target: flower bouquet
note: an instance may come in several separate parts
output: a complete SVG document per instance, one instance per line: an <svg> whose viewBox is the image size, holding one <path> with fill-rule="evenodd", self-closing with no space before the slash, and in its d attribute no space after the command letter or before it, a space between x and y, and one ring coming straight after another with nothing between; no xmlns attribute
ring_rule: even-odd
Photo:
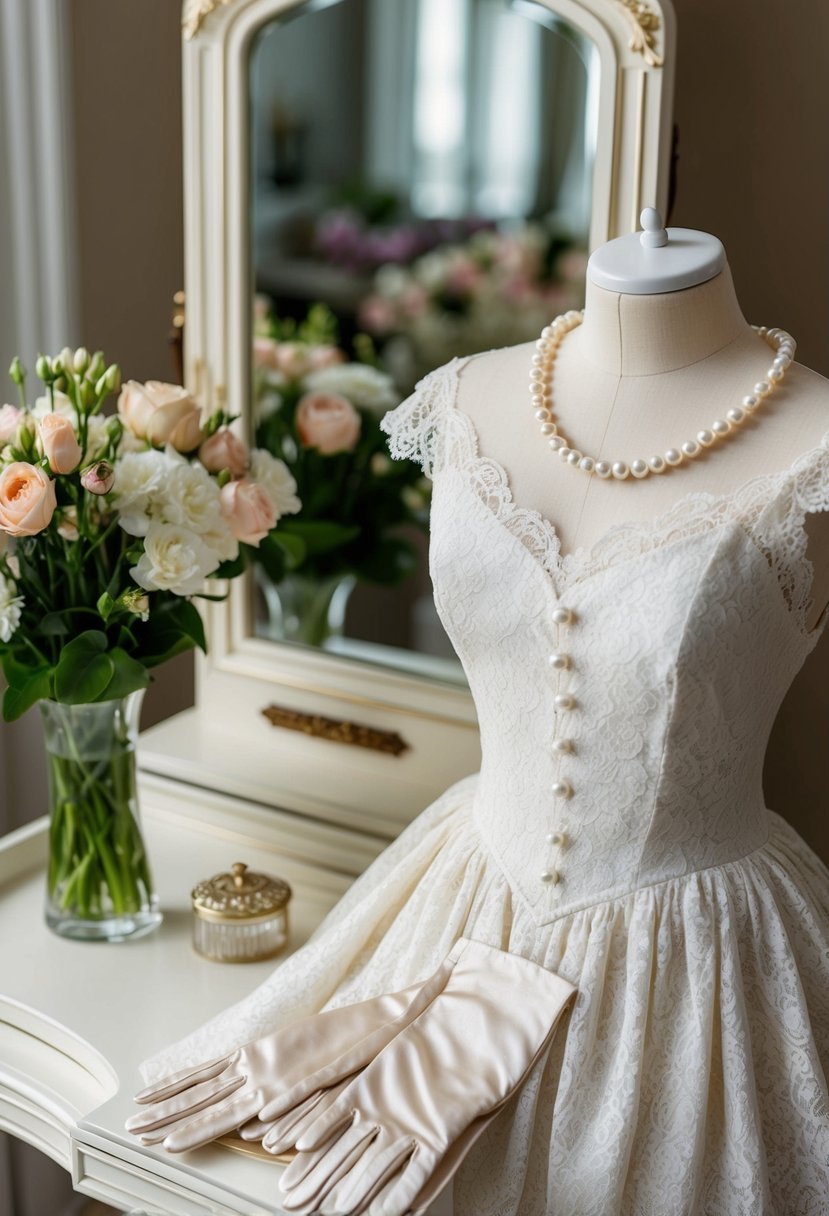
<svg viewBox="0 0 829 1216"><path fill-rule="evenodd" d="M377 270L372 291L361 304L360 322L367 332L384 343L384 360L398 383L410 387L423 375L453 357L526 341L536 336L551 317L582 304L586 254L539 223L529 223L514 231L479 230L466 241L442 246L418 258L408 267L390 264Z"/></svg>
<svg viewBox="0 0 829 1216"><path fill-rule="evenodd" d="M303 508L260 545L256 555L261 585L270 609L272 636L319 645L341 629L345 598L357 581L388 586L397 583L416 569L418 550L400 531L406 524L427 531L431 485L414 462L390 460L379 422L384 413L400 400L390 377L375 366L372 343L364 336L356 338L358 361L349 361L337 343L336 321L325 306L315 305L301 324L278 320L260 299L254 327L254 379L256 443L284 462L295 480Z"/></svg>
<svg viewBox="0 0 829 1216"><path fill-rule="evenodd" d="M7 682L2 715L10 722L39 701L44 722L50 781L50 846L47 921L58 933L79 938L119 939L152 929L161 920L137 813L134 754L138 707L154 667L193 647L207 648L203 625L195 602L209 578L226 577L273 532L281 515L299 510L295 484L286 466L263 451L248 452L221 411L204 421L200 407L183 388L157 382L121 384L117 365L106 366L102 353L65 350L56 358L39 357L36 369L45 391L31 405L27 402L23 367L16 358L10 370L21 400L0 410L0 657ZM117 414L107 417L101 410L108 396L120 390Z"/></svg>

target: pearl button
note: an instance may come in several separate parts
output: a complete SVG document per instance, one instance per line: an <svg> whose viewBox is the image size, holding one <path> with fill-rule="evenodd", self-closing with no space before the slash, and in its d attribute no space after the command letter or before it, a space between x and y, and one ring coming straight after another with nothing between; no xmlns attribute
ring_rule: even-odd
<svg viewBox="0 0 829 1216"><path fill-rule="evenodd" d="M576 704L575 698L570 693L557 693L554 699L554 703L557 708L568 710L575 708Z"/></svg>
<svg viewBox="0 0 829 1216"><path fill-rule="evenodd" d="M567 837L566 833L562 830L549 832L546 838L548 843L555 846L562 846L566 843Z"/></svg>
<svg viewBox="0 0 829 1216"><path fill-rule="evenodd" d="M573 741L568 738L558 738L553 741L552 748L555 752L569 754L573 753L574 749Z"/></svg>
<svg viewBox="0 0 829 1216"><path fill-rule="evenodd" d="M540 876L541 881L546 884L554 885L558 883L560 879L560 876L558 871L554 869L550 869L542 872Z"/></svg>
<svg viewBox="0 0 829 1216"><path fill-rule="evenodd" d="M557 670L563 670L568 669L571 665L571 660L569 655L561 652L555 652L549 655L548 661L550 666Z"/></svg>
<svg viewBox="0 0 829 1216"><path fill-rule="evenodd" d="M554 782L551 787L551 791L554 796L561 798L569 798L573 792L571 785L565 778Z"/></svg>
<svg viewBox="0 0 829 1216"><path fill-rule="evenodd" d="M573 619L573 612L569 608L563 607L557 607L552 614L552 619L555 624L564 625L571 623Z"/></svg>

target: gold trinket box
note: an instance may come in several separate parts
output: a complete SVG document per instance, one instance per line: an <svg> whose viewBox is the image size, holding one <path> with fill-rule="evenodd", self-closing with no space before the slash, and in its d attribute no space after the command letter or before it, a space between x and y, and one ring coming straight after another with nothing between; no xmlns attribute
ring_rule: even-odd
<svg viewBox="0 0 829 1216"><path fill-rule="evenodd" d="M196 886L192 892L194 918L193 942L196 952L211 960L225 962L255 962L273 957L285 947L289 932L288 907L292 890L284 880L266 874L249 871L246 863L236 862L229 873L218 874Z"/></svg>

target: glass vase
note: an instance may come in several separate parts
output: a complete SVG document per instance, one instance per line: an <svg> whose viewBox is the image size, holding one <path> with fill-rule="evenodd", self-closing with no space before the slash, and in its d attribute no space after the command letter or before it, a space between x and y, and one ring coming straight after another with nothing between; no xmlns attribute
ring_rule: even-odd
<svg viewBox="0 0 829 1216"><path fill-rule="evenodd" d="M257 579L267 607L268 619L266 627L267 636L274 640L295 642L322 648L329 639L343 636L346 606L357 580L353 574L341 573L322 579L297 573L289 574L278 583L273 583L262 569L256 566Z"/></svg>
<svg viewBox="0 0 829 1216"><path fill-rule="evenodd" d="M143 690L121 699L89 704L69 705L48 700L40 701L48 766L50 827L46 921L52 930L62 936L78 940L120 941L148 933L162 922L140 824L137 795L135 749Z"/></svg>

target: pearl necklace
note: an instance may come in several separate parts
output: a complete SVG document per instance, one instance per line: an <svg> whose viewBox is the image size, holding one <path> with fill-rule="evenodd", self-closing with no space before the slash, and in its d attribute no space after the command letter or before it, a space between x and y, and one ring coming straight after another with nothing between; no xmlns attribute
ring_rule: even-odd
<svg viewBox="0 0 829 1216"><path fill-rule="evenodd" d="M552 392L550 379L560 343L567 333L582 323L584 311L570 311L558 317L543 330L532 359L530 386L532 406L542 434L547 438L550 447L567 464L604 479L612 477L623 481L630 476L641 480L651 474L658 474L698 457L720 439L737 430L783 379L793 360L796 347L794 339L782 329L754 326L755 331L776 351L765 379L755 384L752 392L743 397L741 404L728 410L725 418L715 420L710 427L699 431L696 437L649 459L635 459L631 462L598 460L570 446L553 419Z"/></svg>

